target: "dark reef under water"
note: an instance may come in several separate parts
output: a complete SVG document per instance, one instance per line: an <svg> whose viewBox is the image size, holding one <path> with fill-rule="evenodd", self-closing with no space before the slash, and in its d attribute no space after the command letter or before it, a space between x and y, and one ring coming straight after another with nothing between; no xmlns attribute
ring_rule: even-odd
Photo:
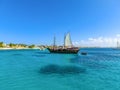
<svg viewBox="0 0 120 90"><path fill-rule="evenodd" d="M76 66L61 66L53 64L51 64L46 66L45 66L40 69L40 73L43 74L58 74L62 75L69 74L76 74L85 73L86 71L86 69Z"/></svg>

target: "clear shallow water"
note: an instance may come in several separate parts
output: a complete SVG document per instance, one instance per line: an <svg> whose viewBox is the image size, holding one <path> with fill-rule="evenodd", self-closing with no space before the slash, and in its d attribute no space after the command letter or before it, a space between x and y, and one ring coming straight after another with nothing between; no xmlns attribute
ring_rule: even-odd
<svg viewBox="0 0 120 90"><path fill-rule="evenodd" d="M87 56L63 54L51 54L39 51L40 50L1 50L0 53L0 90L119 90L120 88L120 50L109 49L103 48L104 49L99 49L95 48L97 49L81 49L81 51L85 51L89 53L88 54Z"/></svg>

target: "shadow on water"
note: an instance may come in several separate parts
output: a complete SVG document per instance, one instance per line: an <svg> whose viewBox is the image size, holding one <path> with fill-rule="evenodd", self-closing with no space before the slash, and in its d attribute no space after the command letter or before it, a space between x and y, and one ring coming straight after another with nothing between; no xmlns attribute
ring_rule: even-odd
<svg viewBox="0 0 120 90"><path fill-rule="evenodd" d="M14 56L22 56L24 54L11 54Z"/></svg>
<svg viewBox="0 0 120 90"><path fill-rule="evenodd" d="M101 60L100 57L99 58L98 57L75 57L75 58L72 58L70 59L70 63L77 63L77 64L80 64L93 69L102 69L102 68L107 68L109 66L105 64L102 63L100 63L100 60ZM100 59L100 60L99 59Z"/></svg>
<svg viewBox="0 0 120 90"><path fill-rule="evenodd" d="M40 73L43 74L58 74L62 75L69 74L76 74L85 73L86 71L86 69L80 67L74 66L61 66L53 64L52 64L45 66L40 69Z"/></svg>
<svg viewBox="0 0 120 90"><path fill-rule="evenodd" d="M33 55L31 56L40 57L45 57L45 55Z"/></svg>
<svg viewBox="0 0 120 90"><path fill-rule="evenodd" d="M34 52L37 54L51 54L48 52Z"/></svg>
<svg viewBox="0 0 120 90"><path fill-rule="evenodd" d="M48 52L35 52L35 54L31 56L40 57L44 57L48 54L51 54Z"/></svg>

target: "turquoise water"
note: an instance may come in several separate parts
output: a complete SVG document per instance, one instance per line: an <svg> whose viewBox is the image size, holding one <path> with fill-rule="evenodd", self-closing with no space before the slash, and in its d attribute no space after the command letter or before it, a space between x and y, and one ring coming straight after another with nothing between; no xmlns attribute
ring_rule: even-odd
<svg viewBox="0 0 120 90"><path fill-rule="evenodd" d="M89 52L87 56L76 55L62 54L49 54L49 53L37 50L1 50L0 53L0 90L119 90L120 88L120 50L117 50L109 48L97 49L81 49L81 51Z"/></svg>

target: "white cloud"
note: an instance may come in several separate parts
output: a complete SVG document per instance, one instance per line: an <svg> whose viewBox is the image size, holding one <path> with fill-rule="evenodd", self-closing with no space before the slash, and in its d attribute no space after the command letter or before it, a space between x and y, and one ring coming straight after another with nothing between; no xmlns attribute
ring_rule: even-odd
<svg viewBox="0 0 120 90"><path fill-rule="evenodd" d="M120 37L120 34L115 35L118 37Z"/></svg>
<svg viewBox="0 0 120 90"><path fill-rule="evenodd" d="M76 42L72 43L76 46L81 46L94 47L116 47L117 45L117 41L120 41L120 34L117 34L114 38L110 37L104 37L90 38L86 39L88 40L83 40Z"/></svg>

